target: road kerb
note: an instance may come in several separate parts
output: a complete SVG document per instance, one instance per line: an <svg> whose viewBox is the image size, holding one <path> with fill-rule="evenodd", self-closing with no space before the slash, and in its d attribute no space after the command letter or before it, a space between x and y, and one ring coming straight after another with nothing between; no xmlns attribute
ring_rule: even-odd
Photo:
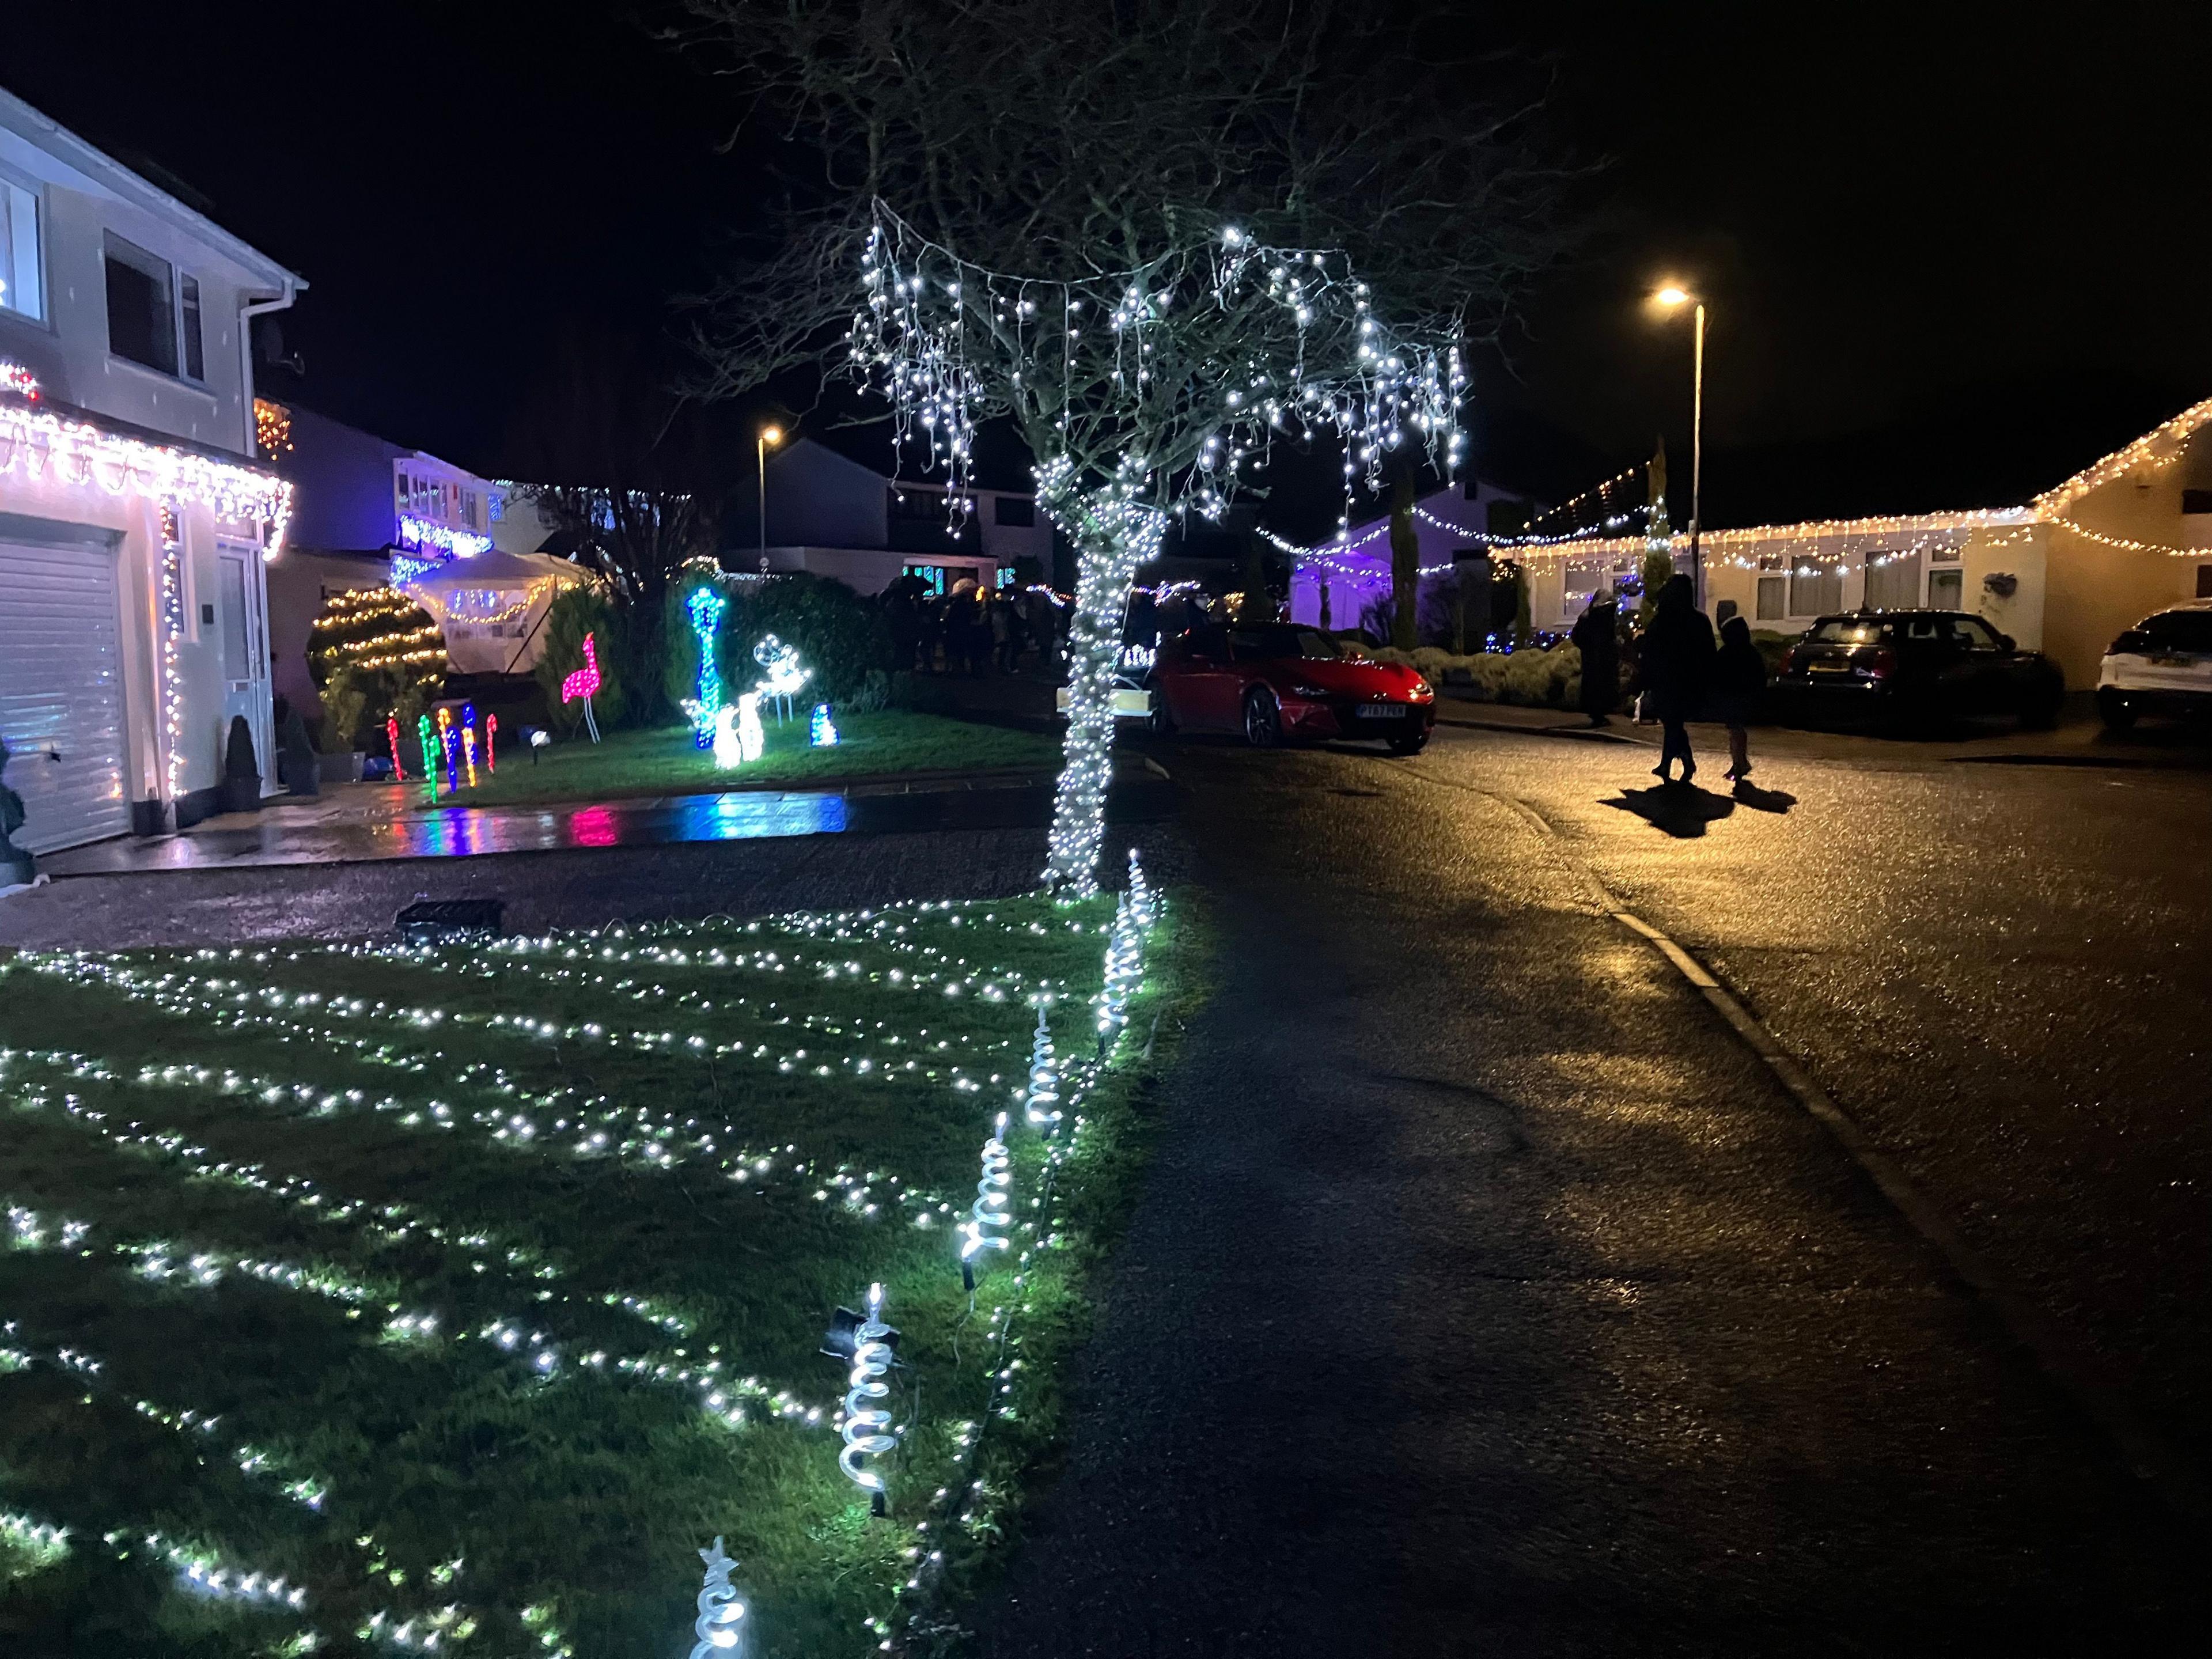
<svg viewBox="0 0 2212 1659"><path fill-rule="evenodd" d="M1956 1276L1985 1302L2040 1366L2108 1436L2133 1474L2154 1486L2176 1513L2199 1522L2212 1520L2212 1504L2191 1462L2135 1416L2116 1396L2096 1359L1992 1267L1905 1172L1827 1093L1724 985L1674 939L1631 912L1614 907L1608 911L1614 920L1655 946L1759 1056L1783 1086L1839 1144L1917 1232L1942 1255Z"/></svg>

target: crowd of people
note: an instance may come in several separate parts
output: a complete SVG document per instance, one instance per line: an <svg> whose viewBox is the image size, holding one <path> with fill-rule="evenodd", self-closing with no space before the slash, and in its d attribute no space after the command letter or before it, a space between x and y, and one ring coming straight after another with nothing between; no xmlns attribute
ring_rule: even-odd
<svg viewBox="0 0 2212 1659"><path fill-rule="evenodd" d="M987 590L965 578L941 594L920 578L908 576L887 587L880 600L890 629L894 666L901 670L965 675L1018 672L1025 667L1054 672L1064 660L1071 607L1065 599L1041 584Z"/></svg>

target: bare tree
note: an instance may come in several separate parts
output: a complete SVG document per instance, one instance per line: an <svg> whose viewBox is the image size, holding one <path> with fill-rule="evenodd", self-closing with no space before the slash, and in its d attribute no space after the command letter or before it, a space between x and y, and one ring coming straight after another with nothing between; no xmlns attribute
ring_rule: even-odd
<svg viewBox="0 0 2212 1659"><path fill-rule="evenodd" d="M1325 0L686 0L688 9L795 152L818 159L760 258L731 272L703 344L713 391L735 395L799 364L836 356L893 398L908 434L959 483L977 422L1010 418L1040 463L1041 495L1081 553L1068 746L1048 879L1088 890L1111 732L1109 652L1131 571L1173 506L1217 514L1275 443L1329 429L1346 434L1347 489L1404 441L1455 459L1459 343L1493 330L1515 284L1553 252L1546 214L1558 173L1531 161L1529 100L1510 71L1461 49L1443 21Z"/></svg>
<svg viewBox="0 0 2212 1659"><path fill-rule="evenodd" d="M508 444L509 464L525 480L516 493L535 502L576 561L606 575L624 600L657 606L669 574L688 558L713 553L720 502L712 483L718 474L697 415L671 386L668 365L637 339L570 331L556 349Z"/></svg>

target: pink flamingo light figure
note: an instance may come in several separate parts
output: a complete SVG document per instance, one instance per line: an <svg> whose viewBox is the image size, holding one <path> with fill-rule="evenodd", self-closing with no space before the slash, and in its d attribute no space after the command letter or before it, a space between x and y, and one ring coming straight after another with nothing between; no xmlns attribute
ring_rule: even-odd
<svg viewBox="0 0 2212 1659"><path fill-rule="evenodd" d="M563 704L579 700L582 701L585 721L592 740L596 744L599 741L591 699L601 685L601 674L596 660L595 641L592 633L587 633L582 642L584 665L565 678L561 690Z"/></svg>

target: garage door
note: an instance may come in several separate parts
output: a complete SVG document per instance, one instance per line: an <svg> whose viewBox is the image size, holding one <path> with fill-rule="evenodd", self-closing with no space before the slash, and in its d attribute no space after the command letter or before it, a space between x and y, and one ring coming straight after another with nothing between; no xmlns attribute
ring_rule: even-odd
<svg viewBox="0 0 2212 1659"><path fill-rule="evenodd" d="M3 781L22 797L27 818L15 842L33 852L48 851L128 831L131 817L124 771L125 728L115 552L105 547L24 544L0 538L0 736L11 753Z"/></svg>

